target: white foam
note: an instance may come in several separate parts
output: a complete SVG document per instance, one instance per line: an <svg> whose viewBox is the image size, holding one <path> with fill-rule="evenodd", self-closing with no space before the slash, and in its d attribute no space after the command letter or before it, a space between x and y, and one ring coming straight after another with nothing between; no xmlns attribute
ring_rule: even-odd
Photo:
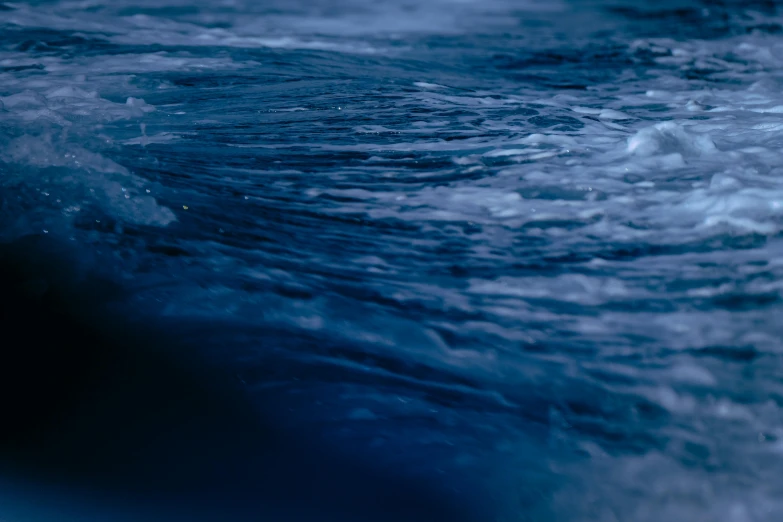
<svg viewBox="0 0 783 522"><path fill-rule="evenodd" d="M695 156L712 153L716 151L715 145L708 135L689 132L680 124L672 122L663 122L638 131L628 142L628 151L633 154L641 156L648 156L677 153L686 156Z"/></svg>
<svg viewBox="0 0 783 522"><path fill-rule="evenodd" d="M26 82L27 89L0 98L5 109L4 116L6 122L31 131L0 144L0 160L16 168L34 167L38 173L26 170L25 185L51 195L50 201L60 208L61 225L65 225L87 205L96 204L120 219L128 222L148 225L165 226L176 219L171 210L159 205L144 189L145 183L122 166L97 151L92 151L69 140L69 133L78 137L87 128L100 123L142 118L156 109L138 97L127 97L123 104L102 98L96 90L58 80L42 81ZM6 187L13 186L20 180L15 176L6 176L2 182ZM53 178L53 167L65 169ZM26 216L15 216L14 220L18 223L25 221Z"/></svg>
<svg viewBox="0 0 783 522"><path fill-rule="evenodd" d="M92 201L101 204L118 218L137 224L164 226L176 220L175 215L168 209L157 204L143 189L144 181L128 172L126 168L99 154L71 144L58 144L48 135L37 137L26 135L11 140L4 146L0 145L0 160L8 164L45 169L53 167L66 167L71 174L62 173L54 177L46 171L41 172L38 179L32 177L32 172L26 170L25 185L36 186L50 199L59 201L65 217L70 217ZM5 186L14 185L20 181L14 177L7 177L1 181Z"/></svg>
<svg viewBox="0 0 783 522"><path fill-rule="evenodd" d="M582 275L575 274L549 278L540 277L520 278L500 277L491 281L471 281L469 292L485 295L518 297L527 298L546 298L589 305L594 305L625 297L630 293L622 281L615 278L593 278Z"/></svg>

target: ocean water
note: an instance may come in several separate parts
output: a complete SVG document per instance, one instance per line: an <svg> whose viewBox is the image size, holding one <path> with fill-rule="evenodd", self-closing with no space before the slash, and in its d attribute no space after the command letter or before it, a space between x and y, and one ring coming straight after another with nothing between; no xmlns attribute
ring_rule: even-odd
<svg viewBox="0 0 783 522"><path fill-rule="evenodd" d="M282 513L334 482L345 497L333 517L326 499L307 520L382 520L374 495L405 482L439 506L433 510L411 501L417 520L455 520L449 506L475 521L650 522L762 522L783 520L783 343L783 13L771 1L491 0L294 1L59 0L0 3L0 241L9 299L5 330L21 298L33 322L53 292L69 320L114 339L91 355L116 348L117 331L143 335L144 366L166 352L179 370L196 360L232 379L251 413L282 434L280 439L243 438L236 461L256 462L244 451L286 455L276 465L298 470L281 482ZM35 408L46 407L60 394L58 366L38 374L52 356L71 371L86 367L58 348L56 328L43 321L16 334L54 327L42 356L26 355L24 381L44 390ZM32 499L46 488L9 475L0 509L3 522L66 519L65 510ZM234 444L238 428L219 428L222 410L161 446L163 454L214 427L217 434L204 445ZM58 465L70 477L83 461L125 467L125 442L93 458L86 442ZM84 511L98 485L86 473L85 494L67 502L67 513L85 520L121 520L110 503ZM249 487L236 521L265 511ZM340 469L345 458L363 469L350 479L317 470ZM75 428L74 440L101 429L101 416ZM34 350L25 343L6 345L5 362L16 360L12 350ZM131 402L109 404L114 419L121 418ZM320 465L299 447L335 457ZM185 472L179 464L158 470L179 480ZM381 476L395 479L392 487L356 477ZM4 390L16 405L20 392L16 384ZM40 429L57 440L58 423Z"/></svg>

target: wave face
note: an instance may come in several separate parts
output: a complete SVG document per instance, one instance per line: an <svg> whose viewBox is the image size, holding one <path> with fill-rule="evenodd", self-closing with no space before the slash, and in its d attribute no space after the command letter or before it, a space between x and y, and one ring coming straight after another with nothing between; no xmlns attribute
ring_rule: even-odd
<svg viewBox="0 0 783 522"><path fill-rule="evenodd" d="M141 482L150 487L132 500L192 502L196 491L223 491L217 510L233 506L232 516L314 516L293 508L308 498L333 520L381 519L372 509L390 510L394 502L368 501L381 490L403 492L412 507L399 520L454 520L469 503L483 520L762 522L783 520L781 346L783 302L783 15L771 2L658 1L652 7L628 0L447 0L367 2L290 1L60 0L0 3L0 257L6 282L3 329L47 345L33 356L24 341L3 347L5 398L36 381L35 423L20 398L8 399L18 428L6 441L15 465L55 485L71 479L83 459L85 490L124 494ZM148 465L183 487L175 491L151 484L128 453L138 424L150 433L173 418L170 436L153 440ZM192 438L196 449L225 464L220 480L190 483L190 473L208 474L187 452ZM82 395L61 396L89 381L84 397L112 390L86 421L77 420ZM3 498L22 522L38 516L22 494ZM171 417L148 413L164 398L173 405ZM62 418L74 419L68 441L58 435ZM23 445L53 458L24 459ZM213 399L182 390L219 389ZM122 443L96 447L122 430ZM126 377L110 385L95 375ZM61 333L41 334L42 321ZM239 413L214 405L242 405Z"/></svg>

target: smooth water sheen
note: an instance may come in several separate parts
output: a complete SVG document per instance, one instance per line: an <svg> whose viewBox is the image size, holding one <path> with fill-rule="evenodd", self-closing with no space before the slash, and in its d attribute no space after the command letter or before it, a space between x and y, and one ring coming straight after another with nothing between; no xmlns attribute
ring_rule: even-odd
<svg viewBox="0 0 783 522"><path fill-rule="evenodd" d="M33 233L73 243L90 269L108 272L124 291L120 306L130 321L178 325L186 342L233 369L249 393L288 412L278 422L379 467L469 485L459 495L489 498L499 521L751 522L783 520L783 364L781 357L783 326L783 16L772 2L573 0L291 1L61 0L0 3L0 239L9 245Z"/></svg>

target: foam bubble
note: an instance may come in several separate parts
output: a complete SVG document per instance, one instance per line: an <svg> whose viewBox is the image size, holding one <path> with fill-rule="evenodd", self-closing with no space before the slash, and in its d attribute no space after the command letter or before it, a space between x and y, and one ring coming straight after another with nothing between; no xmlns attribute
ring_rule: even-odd
<svg viewBox="0 0 783 522"><path fill-rule="evenodd" d="M628 142L628 151L633 154L641 156L650 156L676 153L685 156L698 156L715 152L716 148L714 143L708 135L689 132L680 124L672 122L661 122L637 132Z"/></svg>

